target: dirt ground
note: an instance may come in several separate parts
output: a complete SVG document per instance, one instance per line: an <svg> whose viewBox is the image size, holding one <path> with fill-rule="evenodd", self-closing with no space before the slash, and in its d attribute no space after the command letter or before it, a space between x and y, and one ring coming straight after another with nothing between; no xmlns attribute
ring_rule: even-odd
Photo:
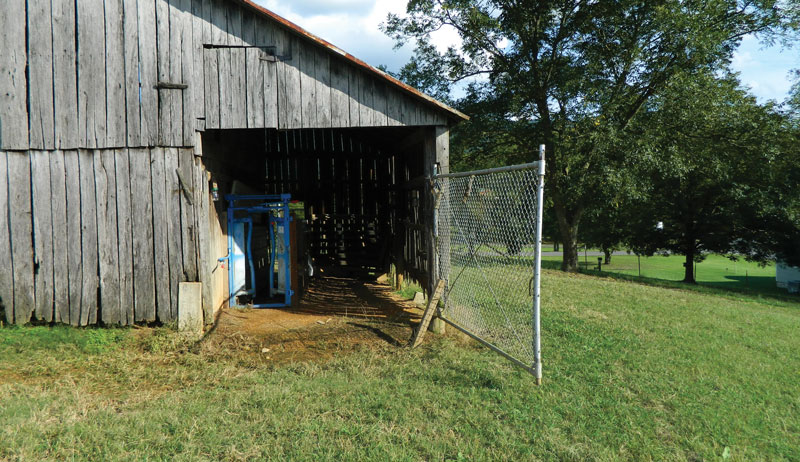
<svg viewBox="0 0 800 462"><path fill-rule="evenodd" d="M406 345L411 337L414 328L419 322L423 311L411 302L401 299L388 285L348 278L323 277L315 279L298 307L281 309L226 309L222 310L215 325L201 343L203 350L220 354L247 351L257 354L266 362L279 363L330 358L340 353L367 347L374 348L396 347Z"/></svg>

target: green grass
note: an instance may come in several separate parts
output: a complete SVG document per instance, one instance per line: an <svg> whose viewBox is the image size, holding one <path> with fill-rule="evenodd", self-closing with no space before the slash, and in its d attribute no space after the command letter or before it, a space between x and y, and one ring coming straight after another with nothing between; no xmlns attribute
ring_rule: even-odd
<svg viewBox="0 0 800 462"><path fill-rule="evenodd" d="M800 458L800 304L742 293L708 293L548 271L543 278L544 386L536 388L532 377L486 349L455 336L428 336L424 346L414 351L387 346L362 350L326 361L274 366L247 352L224 354L209 352L165 331L81 330L66 328L0 328L0 460L470 460L791 461Z"/></svg>
<svg viewBox="0 0 800 462"><path fill-rule="evenodd" d="M786 290L777 288L775 278L775 264L764 266L742 260L735 262L725 257L717 255L710 255L702 262L697 264L696 281L701 285L729 290L745 291L767 295L786 296ZM645 278L658 279L668 281L681 281L684 277L684 256L657 256L641 258L641 276ZM611 265L603 265L602 271L611 273L630 276L639 276L639 269L636 255L613 255ZM588 264L586 266L584 256L580 255L579 262L582 268L597 269L597 257L588 257ZM560 263L562 257L543 257L544 262Z"/></svg>

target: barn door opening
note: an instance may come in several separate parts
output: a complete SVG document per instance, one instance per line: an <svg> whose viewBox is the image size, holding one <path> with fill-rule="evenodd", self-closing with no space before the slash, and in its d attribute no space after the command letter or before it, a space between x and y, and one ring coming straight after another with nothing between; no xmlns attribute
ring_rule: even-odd
<svg viewBox="0 0 800 462"><path fill-rule="evenodd" d="M435 246L439 276L446 283L439 315L447 323L476 339L535 375L538 384L541 380L540 315L541 230L543 206L544 168L544 151L542 146L539 161L529 164L478 171L433 176L433 190L436 219Z"/></svg>

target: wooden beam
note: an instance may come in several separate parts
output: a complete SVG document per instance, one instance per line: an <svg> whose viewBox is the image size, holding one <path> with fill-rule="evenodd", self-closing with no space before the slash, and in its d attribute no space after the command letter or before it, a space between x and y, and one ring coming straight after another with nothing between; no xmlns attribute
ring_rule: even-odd
<svg viewBox="0 0 800 462"><path fill-rule="evenodd" d="M420 345L427 331L431 321L438 310L438 304L444 291L446 284L444 280L439 280L434 291L429 299L427 306L420 323L415 330L409 345L413 349Z"/></svg>

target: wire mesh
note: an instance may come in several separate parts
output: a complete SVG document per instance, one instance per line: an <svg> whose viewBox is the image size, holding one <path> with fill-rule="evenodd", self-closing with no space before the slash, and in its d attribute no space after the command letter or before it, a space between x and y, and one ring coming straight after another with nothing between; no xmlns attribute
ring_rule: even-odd
<svg viewBox="0 0 800 462"><path fill-rule="evenodd" d="M536 245L537 207L538 175L536 164L487 173L463 174L456 176L441 175L435 178L434 189L437 218L436 242L439 276L447 282L440 316L529 368L534 364L534 343L535 339L533 309Z"/></svg>

